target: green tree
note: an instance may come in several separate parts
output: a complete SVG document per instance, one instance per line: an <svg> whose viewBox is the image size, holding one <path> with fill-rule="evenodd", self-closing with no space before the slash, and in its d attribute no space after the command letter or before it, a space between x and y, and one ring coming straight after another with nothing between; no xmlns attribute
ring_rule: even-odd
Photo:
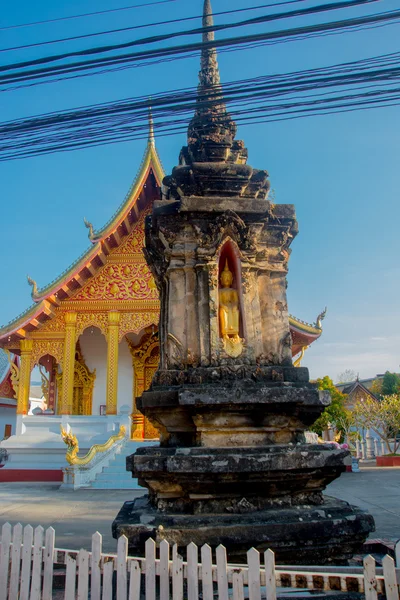
<svg viewBox="0 0 400 600"><path fill-rule="evenodd" d="M381 396L386 396L395 394L400 391L400 375L386 371L383 378L381 392Z"/></svg>
<svg viewBox="0 0 400 600"><path fill-rule="evenodd" d="M321 379L317 379L316 382L319 390L329 390L331 397L331 403L323 412L315 422L311 428L311 430L321 435L323 431L327 429L329 424L334 425L337 430L340 431L343 437L347 436L349 427L349 423L351 419L351 413L345 407L345 403L346 395L340 392L335 386L332 380L327 375Z"/></svg>

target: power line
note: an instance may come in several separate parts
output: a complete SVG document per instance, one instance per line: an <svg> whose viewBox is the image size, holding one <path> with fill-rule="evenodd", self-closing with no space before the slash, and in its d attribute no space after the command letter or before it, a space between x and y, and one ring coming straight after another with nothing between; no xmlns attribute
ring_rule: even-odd
<svg viewBox="0 0 400 600"><path fill-rule="evenodd" d="M4 30L28 27L44 24L86 17L128 10L162 4L169 3L177 0L156 0L154 1L148 2L137 5L133 5L119 8L93 12L74 15L39 21L21 24L12 25L3 27L0 27L0 30Z"/></svg>
<svg viewBox="0 0 400 600"><path fill-rule="evenodd" d="M171 56L164 58L148 60L142 63L138 62L133 64L129 63L114 67L107 67L91 72L78 73L74 75L55 77L51 79L35 81L29 83L7 87L3 87L0 92L8 92L40 85L46 85L59 82L120 71L128 69L145 67L197 57L199 53L193 52L185 55ZM219 54L236 52L279 44L313 39L317 38L343 34L344 33L372 30L397 24L394 20L377 24L355 26L348 30L343 30L339 28L337 30L317 32L277 39L258 42L250 42L242 45L222 48L219 49Z"/></svg>
<svg viewBox="0 0 400 600"><path fill-rule="evenodd" d="M396 20L400 18L400 11L389 11L368 16L320 24L270 32L217 40L211 42L186 44L179 46L175 46L120 55L116 56L77 62L71 64L48 67L26 71L0 76L0 83L11 83L52 76L58 74L65 74L85 70L95 69L106 65L121 64L163 57L189 53L205 47L231 47L237 45L282 38L288 38L300 35L306 35L337 30L341 30ZM7 70L12 67L8 65L1 69Z"/></svg>
<svg viewBox="0 0 400 600"><path fill-rule="evenodd" d="M61 54L49 56L8 65L0 66L0 72L17 69L22 69L33 66L40 65L76 57L107 53L127 48L164 41L170 40L177 37L202 34L206 32L212 32L258 24L270 22L283 19L315 14L367 4L379 1L377 0L344 0L342 1L319 5L303 9L280 13L264 15L242 21L205 27L207 28L199 27L192 29L148 37L117 44L67 52Z"/></svg>
<svg viewBox="0 0 400 600"><path fill-rule="evenodd" d="M251 124L360 110L382 106L397 106L400 96L400 51L327 67L266 76L231 82L216 90L214 95L219 97L222 93L232 115L238 123ZM89 106L78 110L64 111L0 124L0 160L8 160L111 143L147 137L147 124L148 98L141 96L116 102ZM186 88L157 94L151 100L157 136L172 135L183 130L195 108L208 106L212 100L209 92L206 99L197 96L196 88Z"/></svg>
<svg viewBox="0 0 400 600"><path fill-rule="evenodd" d="M192 20L201 19L203 15L197 15L195 16L143 24L105 31L91 33L45 41L0 49L0 52L12 51L31 48L77 40L92 37L120 33L145 28L153 27L170 24L185 22ZM226 11L214 12L213 16L227 15L230 14L258 10L292 4L296 4L300 2L304 2L309 0L289 0L282 2L278 2L249 7L238 9L234 9ZM118 11L123 9L114 9Z"/></svg>

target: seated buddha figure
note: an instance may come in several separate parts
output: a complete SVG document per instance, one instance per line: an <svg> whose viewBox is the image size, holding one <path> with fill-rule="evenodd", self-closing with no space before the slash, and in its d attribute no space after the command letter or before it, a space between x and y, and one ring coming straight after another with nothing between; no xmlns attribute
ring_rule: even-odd
<svg viewBox="0 0 400 600"><path fill-rule="evenodd" d="M220 276L221 287L219 291L219 316L220 334L223 340L225 351L231 356L239 356L242 350L242 341L239 335L240 312L239 309L239 298L237 290L232 287L233 281L233 275L229 268L228 260L226 260L225 266Z"/></svg>

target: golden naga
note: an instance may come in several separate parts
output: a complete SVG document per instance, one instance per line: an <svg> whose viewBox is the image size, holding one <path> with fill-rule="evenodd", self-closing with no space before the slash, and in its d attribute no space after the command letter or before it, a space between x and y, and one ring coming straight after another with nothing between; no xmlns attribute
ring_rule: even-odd
<svg viewBox="0 0 400 600"><path fill-rule="evenodd" d="M77 438L72 432L68 432L60 425L62 439L67 446L66 460L71 465L83 466L88 465L97 453L102 453L108 450L118 441L124 438L126 434L126 428L121 425L118 434L111 436L108 441L100 445L97 444L91 447L87 454L82 457L78 457L77 455L79 451L79 444Z"/></svg>
<svg viewBox="0 0 400 600"><path fill-rule="evenodd" d="M222 338L225 351L231 357L237 357L243 352L243 342L239 335L240 329L240 321L239 298L237 290L232 288L233 280L233 275L229 268L228 260L226 260L225 266L220 276L221 287L219 291L219 317L220 333Z"/></svg>

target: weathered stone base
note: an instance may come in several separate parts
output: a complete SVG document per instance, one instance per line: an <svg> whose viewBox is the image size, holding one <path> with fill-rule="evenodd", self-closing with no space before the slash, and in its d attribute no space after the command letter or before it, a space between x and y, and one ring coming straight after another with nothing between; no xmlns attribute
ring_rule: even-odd
<svg viewBox="0 0 400 600"><path fill-rule="evenodd" d="M242 514L206 514L196 515L163 513L152 508L147 495L124 504L112 525L113 536L117 538L123 534L128 537L130 554L143 554L145 541L151 537L158 543L166 539L172 544L177 544L181 551L192 541L199 546L207 543L213 547L223 544L227 547L229 561L243 560L248 549L254 546L261 551L270 548L275 552L277 562L281 564L344 564L358 551L370 532L375 530L372 516L345 502L331 497L324 497L324 503L318 506L300 506L289 508L273 508L263 511L247 512L244 504Z"/></svg>

